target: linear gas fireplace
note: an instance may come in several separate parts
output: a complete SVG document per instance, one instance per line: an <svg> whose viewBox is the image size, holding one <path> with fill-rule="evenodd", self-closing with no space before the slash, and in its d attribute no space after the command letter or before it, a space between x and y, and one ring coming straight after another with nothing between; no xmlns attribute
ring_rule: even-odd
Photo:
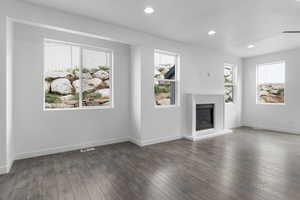
<svg viewBox="0 0 300 200"><path fill-rule="evenodd" d="M214 128L214 104L197 104L196 107L196 131L210 129Z"/></svg>

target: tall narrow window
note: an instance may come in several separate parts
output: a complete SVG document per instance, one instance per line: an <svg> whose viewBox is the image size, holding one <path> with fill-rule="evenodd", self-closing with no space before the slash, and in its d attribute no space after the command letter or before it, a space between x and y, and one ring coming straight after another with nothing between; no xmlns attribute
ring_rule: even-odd
<svg viewBox="0 0 300 200"><path fill-rule="evenodd" d="M44 106L46 110L57 109L71 109L92 107L97 108L111 107L112 102L111 87L112 51L110 51L62 42L59 42L51 40L45 40L44 47L44 91L45 95L44 102Z"/></svg>
<svg viewBox="0 0 300 200"><path fill-rule="evenodd" d="M257 103L274 104L283 104L285 101L285 62L277 62L275 63L265 64L261 64L257 66Z"/></svg>
<svg viewBox="0 0 300 200"><path fill-rule="evenodd" d="M178 104L177 100L178 86L178 72L179 56L175 54L162 51L158 50L155 50L154 57L155 57L154 78L154 87L155 101L155 105L160 106L174 105Z"/></svg>
<svg viewBox="0 0 300 200"><path fill-rule="evenodd" d="M234 101L234 95L236 80L235 73L235 69L233 65L229 64L225 64L224 67L224 95L225 103L233 103Z"/></svg>

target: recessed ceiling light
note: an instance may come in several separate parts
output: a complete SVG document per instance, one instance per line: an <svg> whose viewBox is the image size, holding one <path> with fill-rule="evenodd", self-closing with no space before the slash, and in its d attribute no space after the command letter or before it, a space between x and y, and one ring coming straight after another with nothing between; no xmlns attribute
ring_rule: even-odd
<svg viewBox="0 0 300 200"><path fill-rule="evenodd" d="M211 29L208 33L208 35L212 36L216 34L216 31L212 30Z"/></svg>
<svg viewBox="0 0 300 200"><path fill-rule="evenodd" d="M256 46L252 44L250 44L249 46L248 44L248 49L254 48Z"/></svg>
<svg viewBox="0 0 300 200"><path fill-rule="evenodd" d="M145 13L148 14L153 14L154 13L154 9L151 7L146 7L144 10Z"/></svg>

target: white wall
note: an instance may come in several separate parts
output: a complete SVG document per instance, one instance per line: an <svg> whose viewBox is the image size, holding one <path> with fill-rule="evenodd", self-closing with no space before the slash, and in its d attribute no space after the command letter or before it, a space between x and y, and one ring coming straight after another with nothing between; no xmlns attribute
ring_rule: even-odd
<svg viewBox="0 0 300 200"><path fill-rule="evenodd" d="M176 107L158 108L154 106L153 81L154 52L155 46L149 46L137 48L140 55L139 60L140 64L136 65L141 67L140 78L141 87L136 89L141 90L140 98L141 100L141 126L140 130L141 142L143 144L150 144L161 141L165 141L178 138L186 134L188 130L186 118L187 112L187 103L186 94L189 93L212 94L223 94L224 90L224 62L233 64L237 66L238 74L238 82L241 83L241 60L237 57L225 54L224 53L209 49L203 49L199 47L187 47L177 50L173 50L174 53L180 54L180 65L179 72L180 76L179 80L180 92L180 106ZM240 126L241 118L241 86L236 88L235 104L226 105L225 128L231 128ZM172 49L161 49L172 52ZM135 97L139 96L133 91Z"/></svg>
<svg viewBox="0 0 300 200"><path fill-rule="evenodd" d="M141 92L142 108L142 144L148 144L175 139L181 137L181 117L180 113L182 106L175 107L163 108L159 108L155 107L154 92L154 87L153 89L154 81L154 54L155 46L150 46L151 45L142 48L142 57L141 64L142 62L141 85ZM161 50L171 51L172 53L172 49L163 49ZM179 54L185 50L183 48L179 53ZM181 59L186 60L182 55ZM184 61L180 64L184 66Z"/></svg>
<svg viewBox="0 0 300 200"><path fill-rule="evenodd" d="M230 128L239 127L241 123L241 107L242 103L241 96L241 89L242 67L241 59L237 58L237 57L220 52L208 49L203 49L198 47L191 49L184 54L185 57L184 66L182 70L182 93L185 94L189 93L208 94L223 94L224 90L224 63L229 63L234 65L237 67L238 77L237 75L238 82L238 86L236 89L236 94L234 98L234 104L225 104L225 127ZM187 111L186 104L186 98L184 95L182 98L183 113ZM188 131L188 127L185 126L189 123L183 121L187 118L183 117L182 119L183 123L183 132ZM186 116L187 112L186 114L182 114L182 116Z"/></svg>
<svg viewBox="0 0 300 200"><path fill-rule="evenodd" d="M236 85L234 89L234 102L232 103L225 104L225 127L228 128L235 128L241 126L242 120L241 116L242 116L242 92L243 80L242 82L243 76L243 67L242 63L240 59L236 60L237 59L233 57L231 60L226 61L226 63L233 64L234 64L235 71L236 75Z"/></svg>
<svg viewBox="0 0 300 200"><path fill-rule="evenodd" d="M13 78L13 121L16 156L18 158L26 157L34 152L50 152L58 150L77 148L84 144L96 145L111 142L128 140L130 124L128 113L130 113L129 104L129 87L130 47L124 44L85 37L78 36L57 31L15 23L14 57ZM109 109L54 111L43 111L43 40L45 38L95 46L114 50L114 72L113 76L114 88L114 109Z"/></svg>
<svg viewBox="0 0 300 200"><path fill-rule="evenodd" d="M215 50L192 46L186 44L157 37L88 18L69 14L47 8L39 7L13 0L5 0L0 2L0 60L1 64L0 83L0 91L4 96L0 101L0 110L6 110L6 45L6 29L5 24L7 16L19 21L53 29L57 29L75 33L84 34L96 38L105 38L116 41L121 41L139 48L140 55L137 63L139 70L136 76L129 76L139 78L136 83L141 82L140 87L132 84L130 88L139 92L127 90L132 98L137 94L139 99L129 99L131 103L136 101L141 104L136 106L141 110L127 117L137 116L138 128L131 132L135 133L132 137L138 136L139 142L145 144L176 138L184 134L186 121L184 116L186 112L185 99L185 93L191 92L204 93L223 93L223 68L224 62L240 65L240 58ZM14 84L14 94L25 99L32 97L22 89L33 87L31 91L35 97L33 101L36 107L32 110L20 104L14 105L13 125L16 137L16 152L20 155L29 151L59 147L63 145L73 146L83 142L94 142L98 139L108 139L127 135L117 127L112 119L120 119L114 111L103 111L99 117L99 111L88 111L51 112L47 114L36 108L41 106L40 96L36 96L41 90L40 85L35 83L41 81L40 65L42 56L40 51L40 34L45 34L41 31L30 32L38 37L34 38L27 33L23 35L16 30L16 36L18 40L16 44L14 64L21 71L15 74L21 78L22 73L28 73L22 66L23 61L27 66L34 67L32 79L27 82ZM153 54L154 48L179 53L181 57L181 75L180 79L181 99L180 107L174 108L158 109L154 108L153 79L153 66L154 58ZM5 126L6 116L5 112L0 114L0 157L0 166L7 164L6 152L7 146L2 139L6 140L7 130ZM227 108L226 118L230 127L239 126L240 108L241 103L239 101ZM100 138L99 133L94 131L100 127L94 125L98 118L104 119L104 112L106 117L107 131ZM73 120L77 122L85 118L88 125L84 130L78 124L70 129L63 128ZM68 39L80 37L61 33L58 37L64 37ZM116 100L121 101L122 97L115 95ZM33 51L26 51L23 55L23 50L29 48ZM60 134L64 134L65 139L61 140ZM27 59L33 55L36 57L32 60ZM115 87L124 88L123 84ZM19 139L25 137L25 142ZM212 76L207 76L208 71ZM135 107L131 104L131 110ZM41 118L34 117L35 114ZM75 131L77 137L73 136ZM132 56L132 60L137 59ZM131 120L130 125L134 125ZM32 135L27 138L28 134ZM24 117L29 115L32 117Z"/></svg>
<svg viewBox="0 0 300 200"><path fill-rule="evenodd" d="M130 105L131 113L130 111L131 123L131 133L130 137L132 141L138 144L140 143L141 137L140 133L141 131L141 100L141 67L142 69L141 62L141 51L139 47L135 46L131 46L131 55L130 84L130 92L131 98Z"/></svg>
<svg viewBox="0 0 300 200"><path fill-rule="evenodd" d="M243 98L243 125L248 126L273 130L296 133L300 133L300 120L299 116L300 110L299 101L300 97L299 90L300 81L299 77L300 71L300 49L296 49L277 53L245 59L243 61L243 91L244 89ZM268 105L256 104L256 65L266 63L274 62L277 61L286 61L286 76L285 105Z"/></svg>
<svg viewBox="0 0 300 200"><path fill-rule="evenodd" d="M9 170L13 162L15 151L15 147L13 141L13 114L12 116L13 110L13 65L14 59L13 55L14 51L14 26L12 22L11 21L7 21L7 53L7 62L6 69L7 67L6 75L7 89L6 102L7 100L6 109L6 123L7 133L6 137L7 151L7 167Z"/></svg>
<svg viewBox="0 0 300 200"><path fill-rule="evenodd" d="M6 112L6 84L6 68L7 62L6 64L7 56L6 58L7 52L7 40L6 35L7 37L6 26L6 19L2 12L0 12L0 65L0 90L2 93L0 100L0 174L6 172L7 170L7 142L6 121L7 123L6 117L7 119Z"/></svg>

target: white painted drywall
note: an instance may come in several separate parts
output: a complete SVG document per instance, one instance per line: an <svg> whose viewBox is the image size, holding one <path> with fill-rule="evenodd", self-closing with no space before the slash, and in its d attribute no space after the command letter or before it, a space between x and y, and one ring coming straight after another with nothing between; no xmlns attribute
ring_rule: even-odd
<svg viewBox="0 0 300 200"><path fill-rule="evenodd" d="M7 21L5 17L1 11L0 13L0 65L0 90L2 93L0 100L0 174L6 172L7 158L7 146L6 117L7 119L6 112L6 84L6 68L7 52L6 45L7 47L6 27L6 23Z"/></svg>
<svg viewBox="0 0 300 200"><path fill-rule="evenodd" d="M244 59L243 64L243 125L248 126L273 130L296 133L300 133L300 121L299 117L300 109L299 103L300 95L298 91L300 83L299 75L300 73L300 61L299 57L300 53L300 49L296 49L277 53L269 54L267 55ZM266 63L276 62L277 61L286 61L286 78L285 101L285 105L270 105L256 104L256 65Z"/></svg>
<svg viewBox="0 0 300 200"><path fill-rule="evenodd" d="M75 35L16 23L15 26L14 57L13 80L13 120L16 154L17 157L22 157L24 153L50 151L53 149L67 148L84 144L101 144L107 141L122 140L127 140L129 133L130 124L129 117L129 85L130 51L129 46L124 44L77 36ZM113 75L114 89L114 109L107 109L59 111L43 111L43 39L45 38L83 44L112 49L114 53L114 71Z"/></svg>
<svg viewBox="0 0 300 200"><path fill-rule="evenodd" d="M13 140L14 136L13 135L13 104L13 65L14 59L13 55L14 51L14 24L9 20L8 20L6 25L7 29L7 61L6 66L7 72L6 70L7 92L6 99L7 97L6 113L6 123L7 133L6 137L7 151L7 171L10 170L12 164L14 159L15 149L14 143Z"/></svg>
<svg viewBox="0 0 300 200"><path fill-rule="evenodd" d="M222 94L224 91L224 63L229 63L237 66L238 74L238 86L236 89L237 92L235 98L235 102L232 104L225 104L225 128L232 128L240 126L241 108L241 75L242 69L241 64L241 60L237 57L220 52L208 49L203 49L198 47L185 52L183 55L184 58L182 62L184 63L181 72L182 76L181 80L182 86L182 93L185 94L190 93L203 94ZM189 115L191 113L186 113L188 110L186 99L187 100L185 95L182 98L182 112L181 116ZM183 117L181 120L183 124L182 129L183 133L189 132L189 128L187 126L189 123L185 121L189 118Z"/></svg>
<svg viewBox="0 0 300 200"><path fill-rule="evenodd" d="M140 87L134 85L129 88L137 88L140 93L140 100L130 99L130 102L140 102L140 113L138 126L142 132L139 136L144 144L148 144L175 138L184 134L186 121L184 115L186 111L184 94L192 92L203 93L223 93L223 68L224 62L240 65L240 58L211 49L201 47L189 46L185 44L160 38L147 34L95 20L58 11L47 8L39 7L13 0L5 0L0 2L0 43L0 57L1 67L0 92L4 95L0 100L0 108L5 110L6 105L6 49L5 45L6 39L5 17L9 16L15 20L40 26L78 33L84 33L92 37L99 37L123 42L140 47L140 72L137 72L141 83ZM26 155L27 151L45 150L50 153L61 150L61 145L65 145L71 149L78 147L78 142L98 143L97 139L101 139L100 144L105 139L118 139L112 137L127 136L121 128L124 124L117 124L113 119L121 120L124 113L105 110L99 116L97 110L89 111L80 111L58 112L43 113L39 110L26 108L27 103L14 105L14 121L13 126L15 134L16 152L20 155ZM158 109L154 108L153 75L154 49L160 49L181 54L180 99L180 107L174 108ZM20 40L15 43L15 53L19 57L14 59L14 66L21 66L24 61L30 68L34 67L31 83L23 81L22 85L14 83L14 94L28 98L34 97L33 101L36 109L41 106L40 96L36 96L38 89L40 95L41 85L36 83L42 80L41 72L39 67L42 60L38 38L26 35L17 35ZM6 153L7 145L1 141L6 140L7 130L5 126L6 116L5 112L0 114L0 143L0 163L7 164ZM233 121L230 113L227 117L230 126L240 126L236 116L240 116L240 102L228 108L227 113L235 112ZM95 131L101 128L101 124L95 125L95 121L100 123L105 113L106 126L104 135L99 136L99 132ZM62 33L58 35L71 39L80 37ZM79 121L85 118L88 125L84 130ZM70 129L62 128L74 121L78 123ZM24 68L20 68L17 76L22 76L22 73L27 73ZM115 95L115 100L124 101L122 96ZM25 87L31 89L32 96L24 91ZM133 97L135 93L125 88L125 91ZM115 82L115 87L121 89L125 86L120 83L119 87ZM24 55L21 49L27 49ZM65 135L62 141L60 134ZM131 120L130 116L127 112L127 118ZM36 35L40 32L31 31ZM33 60L26 58L34 56ZM124 125L131 126L133 122ZM40 116L39 120L34 115ZM125 112L129 110L124 108ZM20 113L21 116L15 115Z"/></svg>
<svg viewBox="0 0 300 200"><path fill-rule="evenodd" d="M154 92L154 54L155 46L134 46L131 53L132 57L132 69L131 73L132 81L131 88L132 100L132 133L131 137L132 141L140 145L145 145L175 139L181 137L181 130L180 111L181 107L163 108L159 108L155 107Z"/></svg>
<svg viewBox="0 0 300 200"><path fill-rule="evenodd" d="M179 138L184 135L189 131L187 127L188 122L186 117L186 113L188 109L186 105L186 93L212 94L222 94L224 90L224 85L223 67L225 61L236 65L240 72L241 61L239 58L216 51L208 49L204 49L197 47L185 47L180 49L172 48L161 49L163 50L180 54L179 81L180 90L179 97L180 101L179 106L175 107L158 108L154 106L153 80L154 52L155 46L149 46L138 47L139 56L138 65L142 69L138 69L142 71L133 73L140 73L140 75L136 77L141 77L141 84L140 88L131 87L133 90L140 90L140 95L133 95L134 98L141 98L141 118L140 139L142 144L147 144ZM240 126L241 106L241 99L240 86L237 90L236 100L234 104L226 105L226 122L225 127L228 128L236 127ZM239 73L238 79L240 79L240 75ZM137 92L133 91L133 93L137 94Z"/></svg>
<svg viewBox="0 0 300 200"><path fill-rule="evenodd" d="M140 136L141 128L141 76L141 52L139 47L137 46L131 46L131 58L130 79L130 93L131 97L130 101L130 105L131 113L130 111L131 123L131 130L130 139L137 144L139 144L141 140L141 134Z"/></svg>
<svg viewBox="0 0 300 200"><path fill-rule="evenodd" d="M233 128L241 126L242 106L242 88L243 66L241 60L237 60L233 58L228 60L229 61L225 63L233 64L236 76L236 84L234 90L234 102L225 104L225 128Z"/></svg>

